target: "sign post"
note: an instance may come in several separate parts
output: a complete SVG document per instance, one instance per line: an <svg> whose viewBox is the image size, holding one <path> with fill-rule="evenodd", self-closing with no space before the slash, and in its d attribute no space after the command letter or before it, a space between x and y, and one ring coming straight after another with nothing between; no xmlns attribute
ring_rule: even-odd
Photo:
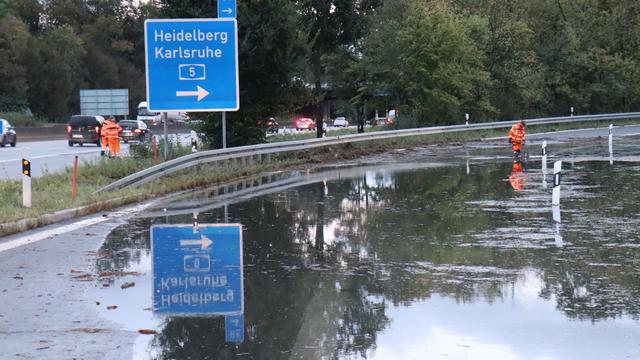
<svg viewBox="0 0 640 360"><path fill-rule="evenodd" d="M218 0L217 18L236 18L237 7L236 0ZM226 129L226 112L222 112L222 148L227 148Z"/></svg>

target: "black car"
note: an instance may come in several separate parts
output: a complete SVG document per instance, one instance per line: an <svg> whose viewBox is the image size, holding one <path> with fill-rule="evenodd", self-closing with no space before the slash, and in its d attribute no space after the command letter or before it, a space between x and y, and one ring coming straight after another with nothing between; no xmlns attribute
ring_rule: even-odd
<svg viewBox="0 0 640 360"><path fill-rule="evenodd" d="M15 131L8 121L4 119L0 119L0 147L4 147L9 144L10 146L15 147L17 142L17 136Z"/></svg>
<svg viewBox="0 0 640 360"><path fill-rule="evenodd" d="M142 142L151 139L152 133L148 127L143 121L139 120L121 120L118 124L122 127L122 131L120 134L121 139L126 143L131 140L136 140Z"/></svg>
<svg viewBox="0 0 640 360"><path fill-rule="evenodd" d="M272 133L270 134L274 134L278 133L279 127L279 125L275 118L271 117L270 118L263 120L258 121L258 125L263 128L266 132L267 134Z"/></svg>
<svg viewBox="0 0 640 360"><path fill-rule="evenodd" d="M74 144L78 144L81 146L86 143L91 143L100 146L101 142L101 129L104 122L104 117L97 115L73 115L67 125L68 141L69 146L73 146Z"/></svg>

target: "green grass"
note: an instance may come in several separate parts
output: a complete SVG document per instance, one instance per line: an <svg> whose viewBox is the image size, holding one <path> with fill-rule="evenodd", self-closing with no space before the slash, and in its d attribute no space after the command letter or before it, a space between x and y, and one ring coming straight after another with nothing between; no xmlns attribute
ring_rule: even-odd
<svg viewBox="0 0 640 360"><path fill-rule="evenodd" d="M271 163L257 163L247 166L228 165L216 167L209 165L202 165L196 168L186 169L138 187L127 188L109 192L94 193L100 188L114 181L153 165L152 150L148 147L131 147L131 157L119 159L101 159L94 163L84 163L79 166L77 182L77 198L71 201L72 168L60 173L51 173L32 179L32 208L22 208L22 185L20 181L0 181L0 224L4 224L24 219L33 219L32 226L43 225L42 215L69 208L86 207L81 213L88 214L122 205L156 197L179 191L223 183L240 177L258 174L262 172L298 168L303 165L329 163L338 160L348 160L385 152L395 148L404 148L423 144L444 143L458 143L495 137L505 137L508 129L492 129L417 136L371 141L365 141L327 147L320 150L316 149L292 153L273 154ZM577 128L589 128L599 125L593 122L582 123L528 126L528 133L555 131ZM170 159L191 152L189 147L171 143ZM329 136L356 132L352 128L330 132ZM639 124L639 120L633 121L614 121L615 125ZM288 139L298 139L302 136L314 137L315 133L296 134ZM0 235L6 235L8 230L0 230ZM608 125L601 122L599 126Z"/></svg>

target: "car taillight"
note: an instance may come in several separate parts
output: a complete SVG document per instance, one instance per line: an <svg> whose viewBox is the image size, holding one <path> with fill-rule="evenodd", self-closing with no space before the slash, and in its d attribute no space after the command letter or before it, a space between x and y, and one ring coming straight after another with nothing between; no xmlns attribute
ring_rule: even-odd
<svg viewBox="0 0 640 360"><path fill-rule="evenodd" d="M67 132L71 132L72 131L72 127L71 126L67 126Z"/></svg>
<svg viewBox="0 0 640 360"><path fill-rule="evenodd" d="M135 128L134 133L139 133L142 131L140 129L136 129Z"/></svg>

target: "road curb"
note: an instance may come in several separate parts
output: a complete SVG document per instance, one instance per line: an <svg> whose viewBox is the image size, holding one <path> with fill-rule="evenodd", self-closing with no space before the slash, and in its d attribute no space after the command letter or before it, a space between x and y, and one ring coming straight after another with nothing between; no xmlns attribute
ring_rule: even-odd
<svg viewBox="0 0 640 360"><path fill-rule="evenodd" d="M102 210L108 210L120 206L129 204L137 201L141 201L146 199L134 198L117 198L98 203L69 209L65 209L36 217L28 218L8 223L0 224L0 237L2 237L37 228L71 219L96 213Z"/></svg>
<svg viewBox="0 0 640 360"><path fill-rule="evenodd" d="M68 220L98 213L101 211L108 211L120 207L147 201L158 201L187 192L193 191L195 189L189 189L169 193L159 196L141 196L123 197L107 200L101 202L69 209L65 209L35 217L23 219L17 221L0 224L0 238L29 230L33 230L38 228Z"/></svg>

